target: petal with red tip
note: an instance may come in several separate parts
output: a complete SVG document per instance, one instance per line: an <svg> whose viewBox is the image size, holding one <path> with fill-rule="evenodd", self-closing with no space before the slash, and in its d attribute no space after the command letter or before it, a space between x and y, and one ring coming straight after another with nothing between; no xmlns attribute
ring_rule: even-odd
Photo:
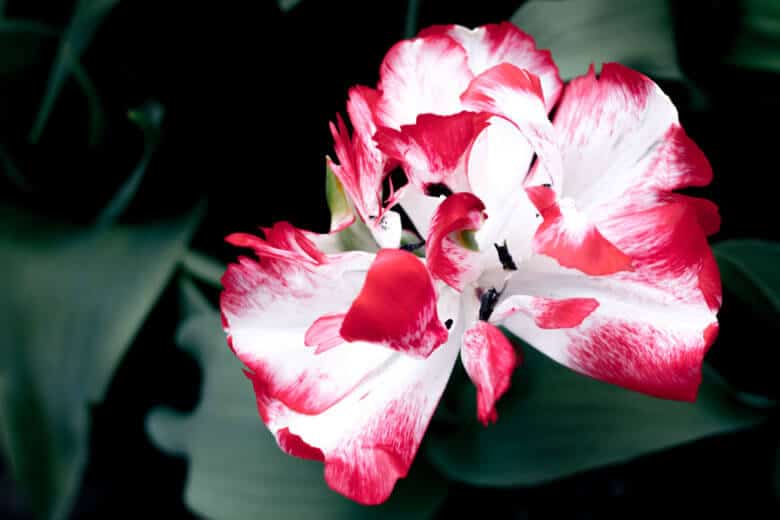
<svg viewBox="0 0 780 520"><path fill-rule="evenodd" d="M577 269L589 275L598 276L631 269L632 259L607 240L593 224L573 205L573 201L566 199L541 212L544 220L537 230L533 240L535 251L553 258L562 266Z"/></svg>
<svg viewBox="0 0 780 520"><path fill-rule="evenodd" d="M545 109L541 84L538 77L532 73L508 63L503 63L487 70L473 79L461 96L464 108L487 113L504 118L515 125L537 154L539 159L535 167L534 176L549 178L557 192L561 174L561 163L556 136Z"/></svg>
<svg viewBox="0 0 780 520"><path fill-rule="evenodd" d="M462 338L461 360L467 373L477 389L477 417L486 426L490 423L496 421L498 417L495 407L495 403L509 388L514 370L520 363L520 358L512 345L498 328L484 321L478 321L465 331Z"/></svg>
<svg viewBox="0 0 780 520"><path fill-rule="evenodd" d="M462 290L464 284L474 280L479 274L479 253L464 243L462 232L478 230L485 218L483 203L473 194L464 192L454 194L446 198L439 206L432 219L430 233L426 242L426 261L432 276L443 281L455 289Z"/></svg>
<svg viewBox="0 0 780 520"><path fill-rule="evenodd" d="M241 361L252 371L255 379L262 382L267 393L290 408L305 413L317 413L331 406L354 388L364 377L387 359L391 353L377 349L366 349L364 344L349 344L342 341L339 346L318 354L305 344L306 332L317 319L326 314L340 312L347 309L359 291L372 258L368 253L351 253L336 255L325 255L318 251L303 232L286 223L279 223L267 231L265 240L247 235L232 235L233 243L254 249L260 260L244 257L229 266L223 278L224 289L220 301L225 328L232 348Z"/></svg>
<svg viewBox="0 0 780 520"><path fill-rule="evenodd" d="M250 374L256 392L258 409L282 449L295 456L323 461L325 465L325 479L332 489L359 503L371 505L383 502L389 497L397 480L406 476L451 372L460 349L460 330L457 335L425 359L416 358L395 353L340 402L319 414L302 414L291 410L267 394L262 380L257 380ZM365 349L387 350L375 345L364 344Z"/></svg>
<svg viewBox="0 0 780 520"><path fill-rule="evenodd" d="M375 136L378 147L389 156L402 164L410 183L427 194L430 186L444 184L453 192L469 190L466 176L466 168L468 155L475 140L479 134L487 125L485 115L468 112L462 112L451 116L440 116L432 114L423 114L418 116L414 125L402 125L400 131L385 127L380 128Z"/></svg>
<svg viewBox="0 0 780 520"><path fill-rule="evenodd" d="M431 277L422 261L410 252L397 249L381 249L372 263L360 292L347 312L340 330L341 337L350 342L361 341L381 344L391 349L418 357L427 357L448 338L447 330L438 318L436 304L437 300Z"/></svg>
<svg viewBox="0 0 780 520"><path fill-rule="evenodd" d="M668 201L671 191L691 186L708 185L713 175L706 157L680 126L676 109L669 98L648 77L618 64L606 63L597 78L593 66L586 75L573 79L566 88L553 123L560 136L564 175L562 196L574 198L579 209L588 215L603 233L600 223L614 216L643 211ZM703 225L709 233L716 227L717 218L705 204L688 199L702 211ZM611 242L616 243L617 236L605 235Z"/></svg>
<svg viewBox="0 0 780 520"><path fill-rule="evenodd" d="M562 267L548 258L538 257L528 262L511 278L505 291L510 296L495 309L494 314L509 330L562 364L598 379L652 395L671 399L694 400L701 378L701 363L714 336L706 333L717 323L715 313L719 303L720 291L717 270L712 269L711 254L694 215L682 206L679 216L666 211L669 222L659 226L655 215L634 223L637 232L633 270L597 277L588 276L579 271ZM550 300L593 299L599 304L578 325L564 328L550 328L539 322L537 314L526 312L505 313L516 297L511 295L523 295Z"/></svg>
<svg viewBox="0 0 780 520"><path fill-rule="evenodd" d="M382 204L382 182L392 165L388 159L376 146L373 140L373 136L377 128L374 115L379 96L375 90L362 86L357 86L350 89L347 105L347 110L354 130L351 136L342 118L338 115L336 124L330 124L338 165L328 158L328 167L336 177L364 222L369 223L371 219L377 219L383 211Z"/></svg>
<svg viewBox="0 0 780 520"><path fill-rule="evenodd" d="M526 69L540 78L546 107L549 112L559 98L563 86L558 70L549 51L537 49L533 38L508 21L497 24L489 24L472 29L457 25L443 25L430 27L421 32L420 36L439 34L446 34L460 43L466 51L469 65L473 73L477 75L494 66L504 63L509 63L521 69Z"/></svg>
<svg viewBox="0 0 780 520"><path fill-rule="evenodd" d="M404 125L414 124L420 114L450 115L463 111L459 97L468 85L473 75L468 65L466 52L455 40L445 35L433 35L402 41L392 47L385 57L380 69L380 80L378 89L382 94L377 106L376 115L381 125L398 130Z"/></svg>

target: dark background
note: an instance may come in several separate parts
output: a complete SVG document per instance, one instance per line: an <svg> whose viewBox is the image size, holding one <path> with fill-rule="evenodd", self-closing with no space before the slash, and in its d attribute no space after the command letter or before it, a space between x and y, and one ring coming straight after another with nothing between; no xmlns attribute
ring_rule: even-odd
<svg viewBox="0 0 780 520"><path fill-rule="evenodd" d="M96 147L87 146L83 98L71 81L64 89L39 144L28 144L26 135L40 103L57 39L23 77L5 81L0 92L0 136L25 176L23 186L0 177L0 198L67 221L88 222L105 205L136 163L143 147L142 134L126 118L127 111L153 99L165 106L162 140L135 199L122 219L129 222L178 213L207 196L208 211L192 246L227 263L236 254L221 239L232 231L249 231L282 219L312 230L325 231L329 220L323 192L324 155L332 151L327 122L343 109L348 87L357 83L374 85L383 53L403 35L407 2L306 0L286 14L273 1L188 3L136 0L121 2L104 22L82 59L100 93L107 116L105 133ZM680 62L689 82L660 82L679 107L682 124L711 160L716 181L702 192L720 205L724 225L714 241L745 236L778 240L776 190L780 76L724 65L722 59L739 24L741 9L739 2L703 1L676 4L676 31ZM765 425L746 432L704 440L612 468L597 470L534 489L478 490L455 485L439 516L446 519L464 511L487 512L501 518L550 518L565 511L575 518L597 518L607 511L633 513L637 501L661 507L716 509L727 503L739 503L749 518L776 518L780 512L773 488L778 430L776 416ZM165 455L151 445L144 430L145 415L159 403L190 411L198 402L200 375L198 364L173 346L177 297L171 288L159 302L114 377L105 400L94 408L89 464L73 518L105 518L154 516L191 517L182 500L187 461ZM760 320L749 308L733 303L727 292L721 318L721 335L707 358L729 381L745 391L778 398L776 324ZM511 18L521 1L461 2L421 0L419 26L452 22L470 26ZM7 16L40 20L60 27L67 24L74 2L8 1ZM0 467L0 518L27 518L5 467ZM601 500L624 496L633 500Z"/></svg>

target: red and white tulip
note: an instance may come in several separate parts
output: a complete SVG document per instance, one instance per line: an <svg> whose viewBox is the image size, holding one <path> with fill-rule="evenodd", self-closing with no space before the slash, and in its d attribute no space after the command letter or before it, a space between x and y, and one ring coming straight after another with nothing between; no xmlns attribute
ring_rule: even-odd
<svg viewBox="0 0 780 520"><path fill-rule="evenodd" d="M388 498L398 478L405 477L458 356L477 389L478 419L485 424L497 420L495 403L506 391L522 356L498 328L502 326L563 365L601 380L662 398L695 400L703 357L716 335L721 294L719 274L705 237L719 229L718 209L710 202L680 194L675 190L710 183L712 172L704 155L682 130L673 103L650 79L618 64L605 64L598 76L593 68L564 87L549 52L536 49L532 38L507 22L471 30L457 26L436 26L392 47L382 64L377 88L354 87L346 104L353 133L340 118L332 127L336 160L328 160L332 184L343 200L334 209L330 235L317 235L281 222L263 231L264 238L231 234L229 242L252 250L257 258L242 257L225 272L221 307L231 348L247 367L246 374L253 384L261 417L287 454L323 461L326 481L333 489L360 503L377 504ZM323 252L322 246L355 225L366 229L371 251ZM383 186L390 171L401 165L409 181L383 201ZM419 244L401 246L401 208L410 219Z"/></svg>

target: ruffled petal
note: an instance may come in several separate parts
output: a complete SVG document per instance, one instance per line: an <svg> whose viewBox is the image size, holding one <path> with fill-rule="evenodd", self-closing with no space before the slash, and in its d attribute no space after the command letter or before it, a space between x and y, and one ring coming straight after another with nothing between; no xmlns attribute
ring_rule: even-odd
<svg viewBox="0 0 780 520"><path fill-rule="evenodd" d="M364 344L347 344L342 340L340 345L320 354L305 344L306 331L320 316L346 310L361 287L373 255L362 253L348 253L340 255L324 255L318 251L303 232L286 223L278 223L266 232L266 239L246 235L234 235L229 239L236 245L252 248L260 260L244 257L229 266L223 278L224 290L220 298L224 324L231 347L239 358L254 373L253 377L262 382L268 394L292 409L302 413L319 413L340 400L393 353L380 349L367 349Z"/></svg>
<svg viewBox="0 0 780 520"><path fill-rule="evenodd" d="M656 84L642 74L618 64L606 63L597 79L593 66L586 75L574 79L566 88L553 123L559 134L564 171L562 195L574 199L579 209L585 213L611 242L617 243L618 237L606 233L600 224L614 216L644 211L668 201L672 190L709 184L713 173L705 156L679 125L677 112L671 101ZM690 203L702 211L702 224L708 232L717 227L717 217L707 205L689 198Z"/></svg>
<svg viewBox="0 0 780 520"><path fill-rule="evenodd" d="M430 36L401 41L392 47L385 57L380 69L379 91L383 94L377 105L376 116L381 125L398 130L404 125L414 124L420 114L451 115L463 111L459 97L474 76L468 66L465 49L454 40L447 35L432 35Z"/></svg>
<svg viewBox="0 0 780 520"><path fill-rule="evenodd" d="M378 147L389 156L401 163L411 184L418 189L428 194L444 185L450 192L469 191L466 170L469 152L476 138L487 125L487 116L470 112L461 112L455 115L443 116L431 114L420 114L413 125L402 125L400 130L384 127L380 128L375 136Z"/></svg>
<svg viewBox="0 0 780 520"><path fill-rule="evenodd" d="M369 270L362 288L344 317L340 332L341 337L350 342L363 341L379 344L415 357L427 357L447 339L449 333L439 319L436 306L437 297L430 274L421 260L411 253L398 249L382 249L378 253Z"/></svg>
<svg viewBox="0 0 780 520"><path fill-rule="evenodd" d="M450 36L463 46L467 53L469 66L474 74L478 75L486 70L502 63L509 63L521 69L526 69L540 78L546 107L549 112L559 98L563 86L558 70L549 51L537 49L533 38L508 21L497 24L489 24L472 29L457 25L441 25L430 27L420 32L420 36L443 34Z"/></svg>
<svg viewBox="0 0 780 520"><path fill-rule="evenodd" d="M575 300L576 319L556 319L551 323L540 322L538 314L526 312L508 312L517 302L517 296L510 296L495 309L494 315L511 331L562 364L594 378L659 397L694 401L701 378L701 364L717 329L716 312L720 296L719 280L708 247L693 214L681 214L664 229L656 229L653 243L643 242L641 233L636 240L649 248L644 257L635 257L634 270L598 277L591 277L542 257L534 258L512 277L505 292L509 295L525 295L546 300ZM587 302L592 300L599 304L589 314Z"/></svg>
<svg viewBox="0 0 780 520"><path fill-rule="evenodd" d="M535 251L555 259L562 266L577 269L589 275L598 276L632 269L632 259L604 237L592 222L588 221L586 216L578 210L571 199L563 199L540 212L544 220L537 230L533 238L533 246Z"/></svg>
<svg viewBox="0 0 780 520"><path fill-rule="evenodd" d="M508 63L503 63L489 69L475 77L461 96L464 108L501 117L513 123L519 130L538 156L538 160L526 182L527 185L541 184L549 179L555 191L559 192L558 186L561 182L562 166L557 137L552 125L547 117L540 80L532 73ZM545 179L540 183L539 178Z"/></svg>
<svg viewBox="0 0 780 520"><path fill-rule="evenodd" d="M389 497L397 480L406 476L430 420L448 380L459 351L462 325L452 339L425 359L416 358L393 352L391 357L342 400L320 414L312 415L295 412L268 394L263 380L255 378L252 373L247 373L255 388L258 410L282 449L294 456L323 461L325 465L325 479L331 488L353 500L368 505L381 503ZM374 345L365 344L365 348L387 350Z"/></svg>
<svg viewBox="0 0 780 520"><path fill-rule="evenodd" d="M497 420L498 416L494 405L502 395L509 389L513 372L520 363L520 357L513 346L499 329L485 321L477 321L464 332L462 340L461 359L465 369L477 389L477 417L485 426Z"/></svg>
<svg viewBox="0 0 780 520"><path fill-rule="evenodd" d="M478 230L485 218L483 203L471 193L461 192L447 197L439 206L433 217L426 245L426 262L433 277L443 281L455 289L461 290L465 284L475 280L481 270L480 255L471 244L467 243L467 236L462 232Z"/></svg>

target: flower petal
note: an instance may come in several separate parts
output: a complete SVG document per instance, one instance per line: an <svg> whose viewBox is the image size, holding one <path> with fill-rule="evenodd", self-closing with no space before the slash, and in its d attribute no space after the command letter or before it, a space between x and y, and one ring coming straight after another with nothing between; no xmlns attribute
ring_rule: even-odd
<svg viewBox="0 0 780 520"><path fill-rule="evenodd" d="M439 206L433 217L429 234L426 241L426 261L432 276L443 281L457 290L462 290L464 284L474 280L479 274L479 253L469 248L467 244L458 241L458 232L478 230L485 218L483 203L471 193L463 192L448 196Z"/></svg>
<svg viewBox="0 0 780 520"><path fill-rule="evenodd" d="M489 218L476 234L476 239L480 249L484 251L492 250L495 244L503 244L506 240L508 249L517 263L531 254L531 242L536 229L542 220L536 209L530 201L522 185L534 154L533 149L517 128L505 119L493 116L488 127L482 131L474 144L469 158L468 177L473 193L483 201Z"/></svg>
<svg viewBox="0 0 780 520"><path fill-rule="evenodd" d="M420 114L413 125L402 125L400 131L391 128L383 127L378 130L375 137L378 147L389 156L401 163L411 184L425 193L429 193L431 188L443 184L452 192L469 190L466 174L467 159L472 145L479 134L487 125L486 116L469 112L461 112L455 115L443 116L431 114Z"/></svg>
<svg viewBox="0 0 780 520"><path fill-rule="evenodd" d="M455 40L445 35L432 35L430 36L401 41L392 47L385 57L380 69L380 80L378 89L383 94L377 105L376 116L381 125L398 130L403 125L414 124L419 114L451 115L463 111L459 97L474 76L468 67L466 52Z"/></svg>
<svg viewBox="0 0 780 520"><path fill-rule="evenodd" d="M334 141L334 147L339 164L335 164L331 159L327 158L328 169L338 180L342 189L348 196L348 201L354 206L364 223L368 225L378 242L387 243L393 242L384 236L383 231L379 226L386 212L382 202L382 184L383 180L394 164L387 156L376 147L373 136L377 129L374 114L379 97L377 92L367 87L359 86L350 89L347 110L354 130L351 137L342 118L337 114L337 124L330 123L330 128ZM332 225L333 232L341 230L351 223L348 216L341 215ZM333 183L329 181L329 195L338 195L338 190L332 188ZM400 241L400 225L398 231Z"/></svg>
<svg viewBox="0 0 780 520"><path fill-rule="evenodd" d="M656 84L642 74L618 64L606 63L597 79L593 66L586 75L574 79L566 88L553 124L560 135L564 174L562 195L576 200L578 207L602 230L600 222L617 215L642 211L668 200L671 191L691 186L701 186L710 183L712 172L708 162L701 151L687 136L679 124L677 111L672 103ZM707 230L711 230L714 223L708 218ZM604 235L615 244L616 236Z"/></svg>
<svg viewBox="0 0 780 520"><path fill-rule="evenodd" d="M433 215L441 202L444 200L444 196L428 196L414 186L408 185L401 189L403 189L400 199L401 206L412 222L420 236L424 238L428 236Z"/></svg>
<svg viewBox="0 0 780 520"><path fill-rule="evenodd" d="M543 176L551 181L555 190L558 191L562 166L555 132L548 118L544 103L541 84L538 77L530 72L508 63L503 63L487 70L473 79L461 97L465 109L484 112L504 118L514 124L533 148L539 159L532 174L534 178Z"/></svg>
<svg viewBox="0 0 780 520"><path fill-rule="evenodd" d="M369 269L363 287L344 318L339 334L349 342L362 341L381 344L391 349L418 357L427 357L448 338L448 331L439 319L436 307L437 298L430 275L421 260L411 253L397 249L381 249Z"/></svg>
<svg viewBox="0 0 780 520"><path fill-rule="evenodd" d="M516 312L520 312L532 318L536 326L542 329L551 329L570 328L578 326L600 305L595 298L575 298L559 299L541 298L524 295L515 295L508 298L498 305L489 319L494 322L499 323Z"/></svg>
<svg viewBox="0 0 780 520"><path fill-rule="evenodd" d="M540 78L546 107L549 112L559 98L563 85L556 66L549 51L537 49L533 38L508 21L497 24L489 24L472 29L457 25L442 25L430 27L420 32L420 36L443 34L450 36L463 46L468 56L468 64L474 74L478 75L488 69L505 62L529 71Z"/></svg>
<svg viewBox="0 0 780 520"><path fill-rule="evenodd" d="M572 199L564 199L540 212L544 220L537 230L533 240L534 250L555 259L563 266L577 269L589 275L604 275L631 269L632 259L605 238L593 224L574 205Z"/></svg>
<svg viewBox="0 0 780 520"><path fill-rule="evenodd" d="M688 215L687 222L678 222L665 232L661 230L656 240L667 242L654 248L659 266L646 265L641 258L635 269L596 278L558 265L549 259L538 257L529 262L509 280L506 294L519 294L552 300L591 299L599 303L577 326L562 328L547 328L533 313L517 312L506 317L504 324L508 329L557 361L575 370L598 379L652 395L671 399L694 400L701 378L701 362L714 337L712 331L717 325L714 305L714 293L718 293L717 272L707 260L711 257L702 233L692 235L689 231L698 227L694 215ZM512 306L514 297L510 296L495 309L496 320L506 316L507 306ZM691 241L697 252L673 250L691 247ZM704 287L703 280L717 286ZM578 306L582 312L577 319L589 309Z"/></svg>
<svg viewBox="0 0 780 520"><path fill-rule="evenodd" d="M464 332L462 340L461 359L467 373L477 388L477 414L480 421L486 426L491 422L495 422L498 417L495 407L495 403L509 388L513 371L520 363L520 358L512 345L498 328L484 321L477 321Z"/></svg>
<svg viewBox="0 0 780 520"><path fill-rule="evenodd" d="M302 414L291 410L268 395L262 381L248 373L256 391L258 410L282 449L294 456L325 461L325 479L331 488L353 500L368 505L381 503L388 498L398 478L406 476L454 365L459 349L460 328L456 336L425 359L416 358L393 352L390 359L342 400L322 413L315 415ZM386 350L381 347L365 344L366 348Z"/></svg>
<svg viewBox="0 0 780 520"><path fill-rule="evenodd" d="M266 393L292 409L304 413L319 413L340 400L392 354L384 349L369 349L366 344L342 344L319 354L305 344L306 331L321 316L346 310L359 291L373 255L358 252L338 255L326 255L319 253L303 232L286 223L279 223L266 232L266 239L255 238L253 243L247 234L234 244L253 246L261 261L243 257L229 266L223 278L224 289L220 300L225 329L232 349L243 363L252 371L255 379L262 382Z"/></svg>

